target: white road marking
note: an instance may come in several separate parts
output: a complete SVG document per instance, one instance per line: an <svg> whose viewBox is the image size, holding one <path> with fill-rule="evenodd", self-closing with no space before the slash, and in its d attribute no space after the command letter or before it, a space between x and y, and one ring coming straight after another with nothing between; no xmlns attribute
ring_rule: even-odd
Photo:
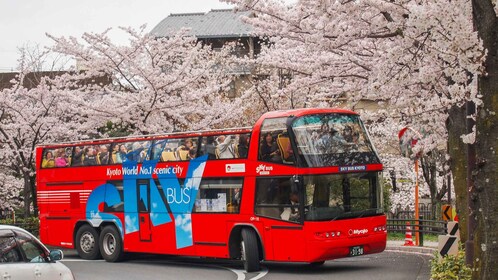
<svg viewBox="0 0 498 280"><path fill-rule="evenodd" d="M246 278L246 274L245 270L238 269L234 269L223 267L233 272L237 275L237 280L245 280ZM262 267L261 271L254 277L247 280L257 280L263 278L268 273L268 269L266 267Z"/></svg>

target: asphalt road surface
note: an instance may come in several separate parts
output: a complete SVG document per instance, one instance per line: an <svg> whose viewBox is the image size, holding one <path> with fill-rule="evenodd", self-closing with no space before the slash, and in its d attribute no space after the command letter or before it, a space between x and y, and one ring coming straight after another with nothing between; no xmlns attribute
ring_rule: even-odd
<svg viewBox="0 0 498 280"><path fill-rule="evenodd" d="M83 260L78 257L75 251L64 251L65 255L63 262L71 269L77 280L115 280L135 279L139 280L158 279L186 279L190 280L201 279L235 279L239 280L246 279L280 279L284 280L301 279L332 279L337 280L380 279L384 280L395 279L430 279L429 262L432 256L412 253L388 251L378 254L328 261L323 266L315 267L305 264L277 263L264 263L260 272L246 274L240 263L232 261L165 256L137 255L128 256L125 261L118 263L108 263L102 260L90 261Z"/></svg>

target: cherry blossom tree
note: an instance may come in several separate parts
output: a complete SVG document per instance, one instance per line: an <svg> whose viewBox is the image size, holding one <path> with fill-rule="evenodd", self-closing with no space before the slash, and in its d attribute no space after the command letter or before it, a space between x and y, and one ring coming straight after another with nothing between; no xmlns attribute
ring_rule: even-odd
<svg viewBox="0 0 498 280"><path fill-rule="evenodd" d="M230 71L233 66L229 47L216 51L197 42L194 38L185 36L183 31L171 38L154 38L145 33L143 28L137 32L131 29L123 29L131 38L127 45L115 45L106 35L108 31L100 34L84 34L82 44L74 38L53 38L56 44L52 49L33 55L22 56L20 62L20 72L12 82L12 87L3 90L0 96L0 158L9 174L22 180L25 215L29 215L32 204L36 216L35 159L35 146L42 144L106 136L120 127L126 134L138 134L161 133L177 130L195 130L227 125L231 123L239 111L241 101L228 98ZM76 60L77 65L59 72L40 72L38 67L48 54ZM18 182L11 187L19 187Z"/></svg>
<svg viewBox="0 0 498 280"><path fill-rule="evenodd" d="M81 43L75 38L58 38L50 36L56 43L53 51L69 56L77 61L77 66L71 74L59 77L58 84L63 84L65 89L70 91L74 97L72 106L75 114L88 117L87 129L94 129L103 125L102 120L127 129L130 133L145 134L182 130L196 130L219 126L237 116L239 104L226 96L231 78L230 70L233 65L229 47L216 51L198 42L195 38L187 36L185 30L170 38L156 38L146 33L144 26L139 31L127 28L122 29L129 37L129 43L125 45L117 45L107 36L108 30L102 33L84 33ZM110 82L89 86L79 86L79 81L90 80L96 77L107 77Z"/></svg>
<svg viewBox="0 0 498 280"><path fill-rule="evenodd" d="M40 72L38 67L49 53L45 51L33 52L27 49L22 49L20 60L20 71L13 80L10 88L3 89L0 94L0 141L2 169L6 170L2 181L5 188L1 199L7 199L12 196L12 192L18 189L22 190L25 217L30 216L33 207L35 215L37 214L35 181L35 147L39 144L71 139L75 135L79 135L81 131L76 130L77 124L71 121L71 112L70 107L66 106L69 102L68 95L54 88L51 77L58 72Z"/></svg>

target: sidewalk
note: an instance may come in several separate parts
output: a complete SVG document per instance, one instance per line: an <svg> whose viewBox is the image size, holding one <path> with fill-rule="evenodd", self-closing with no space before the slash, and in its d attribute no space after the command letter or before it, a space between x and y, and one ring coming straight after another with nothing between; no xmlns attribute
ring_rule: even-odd
<svg viewBox="0 0 498 280"><path fill-rule="evenodd" d="M405 242L404 240L400 240L396 241L388 240L387 243L386 250L398 251L407 252L420 253L424 254L433 255L435 251L436 252L438 247L438 243L434 242L424 241L424 245L423 247L417 246L403 246Z"/></svg>

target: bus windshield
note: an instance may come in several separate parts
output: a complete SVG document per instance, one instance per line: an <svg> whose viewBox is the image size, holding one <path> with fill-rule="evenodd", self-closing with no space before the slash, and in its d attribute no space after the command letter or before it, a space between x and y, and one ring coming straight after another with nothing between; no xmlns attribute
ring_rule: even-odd
<svg viewBox="0 0 498 280"><path fill-rule="evenodd" d="M305 167L318 167L348 165L356 165L378 163L380 162L368 138L365 128L357 115L329 114L307 115L296 119L292 124L292 129L296 138L296 142L301 165Z"/></svg>
<svg viewBox="0 0 498 280"><path fill-rule="evenodd" d="M353 218L369 216L380 214L383 212L381 194L382 189L379 184L378 172L371 172L369 173L357 173L326 175L312 175L304 176L305 196L305 220L310 221L326 221L349 218Z"/></svg>

